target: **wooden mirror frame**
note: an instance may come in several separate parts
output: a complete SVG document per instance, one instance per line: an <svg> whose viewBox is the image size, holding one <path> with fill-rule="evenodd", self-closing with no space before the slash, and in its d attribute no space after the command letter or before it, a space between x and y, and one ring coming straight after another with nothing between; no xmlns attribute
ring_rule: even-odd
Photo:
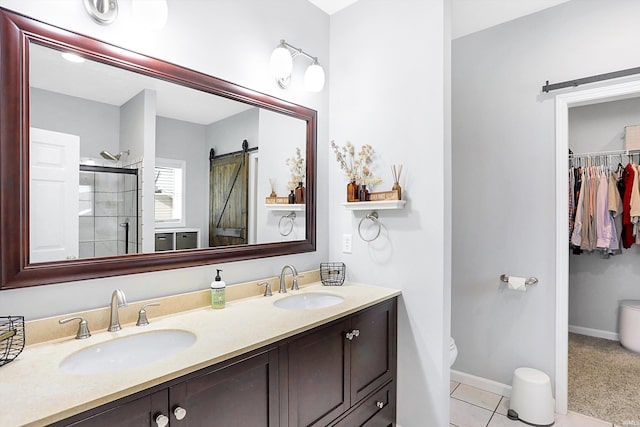
<svg viewBox="0 0 640 427"><path fill-rule="evenodd" d="M156 271L316 251L316 165L317 111L310 109L192 70L143 55L85 36L62 29L0 8L0 236L0 290L89 279ZM245 245L166 252L143 253L118 256L29 264L29 253L29 46L31 42L76 53L89 59L273 111L306 121L306 213L305 217L306 239L298 241Z"/></svg>

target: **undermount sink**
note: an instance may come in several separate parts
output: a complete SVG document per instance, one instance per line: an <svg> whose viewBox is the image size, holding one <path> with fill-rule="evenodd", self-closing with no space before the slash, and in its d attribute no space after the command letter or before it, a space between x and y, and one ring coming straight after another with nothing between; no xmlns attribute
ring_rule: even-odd
<svg viewBox="0 0 640 427"><path fill-rule="evenodd" d="M191 332L180 330L160 330L137 334L111 340L85 348L67 357L60 363L60 369L67 373L78 374L98 374L112 372L136 367L168 357L182 351L196 343L196 336Z"/></svg>
<svg viewBox="0 0 640 427"><path fill-rule="evenodd" d="M299 294L285 297L274 302L275 306L280 308L294 310L311 310L329 307L340 303L344 301L344 298L340 296L326 293L307 293L303 294Z"/></svg>

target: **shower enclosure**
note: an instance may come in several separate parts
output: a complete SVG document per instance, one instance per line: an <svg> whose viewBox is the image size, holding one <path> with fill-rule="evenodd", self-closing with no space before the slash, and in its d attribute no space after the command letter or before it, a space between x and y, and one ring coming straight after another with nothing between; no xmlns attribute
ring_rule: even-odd
<svg viewBox="0 0 640 427"><path fill-rule="evenodd" d="M138 170L118 167L80 165L79 210L79 258L86 258L110 256L141 252L140 241L139 189Z"/></svg>

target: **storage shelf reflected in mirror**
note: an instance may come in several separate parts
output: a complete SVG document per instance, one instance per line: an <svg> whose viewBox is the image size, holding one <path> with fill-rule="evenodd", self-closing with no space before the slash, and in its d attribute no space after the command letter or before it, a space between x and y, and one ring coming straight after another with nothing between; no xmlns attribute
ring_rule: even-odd
<svg viewBox="0 0 640 427"><path fill-rule="evenodd" d="M404 209L406 202L405 200L386 200L384 201L353 202L345 202L340 204L346 208L346 209L356 211L366 210L373 211L383 210L400 209Z"/></svg>
<svg viewBox="0 0 640 427"><path fill-rule="evenodd" d="M304 212L306 204L265 204L265 208L269 211L276 212Z"/></svg>

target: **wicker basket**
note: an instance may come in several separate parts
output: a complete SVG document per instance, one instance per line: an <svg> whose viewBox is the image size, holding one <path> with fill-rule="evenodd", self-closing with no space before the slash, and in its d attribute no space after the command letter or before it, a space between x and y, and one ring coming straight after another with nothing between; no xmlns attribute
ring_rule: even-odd
<svg viewBox="0 0 640 427"><path fill-rule="evenodd" d="M0 316L0 367L12 361L22 352L25 343L24 328L24 316Z"/></svg>
<svg viewBox="0 0 640 427"><path fill-rule="evenodd" d="M328 262L330 263L320 263L320 272L321 282L326 286L340 286L344 283L345 277L345 273L346 267L344 263Z"/></svg>

